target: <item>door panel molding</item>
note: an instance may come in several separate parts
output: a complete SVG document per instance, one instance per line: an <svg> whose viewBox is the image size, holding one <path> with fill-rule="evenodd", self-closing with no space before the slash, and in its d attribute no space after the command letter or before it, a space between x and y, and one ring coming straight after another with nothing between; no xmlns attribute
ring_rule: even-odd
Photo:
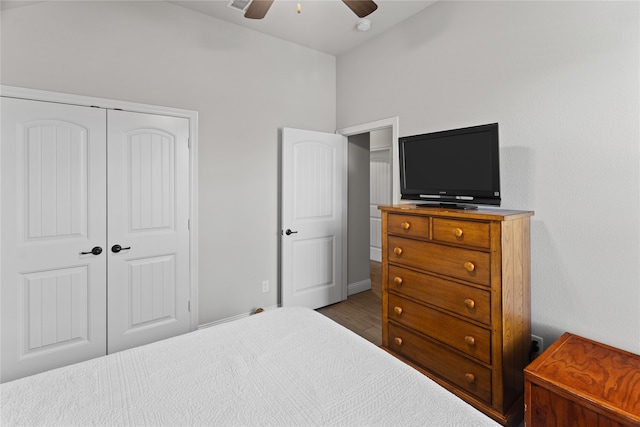
<svg viewBox="0 0 640 427"><path fill-rule="evenodd" d="M18 347L19 354L18 359L28 358L43 352L57 351L84 343L89 343L90 321L89 315L91 303L90 296L88 266L83 266L21 274L22 284L20 291L18 309L19 334Z"/></svg>
<svg viewBox="0 0 640 427"><path fill-rule="evenodd" d="M128 176L128 201L131 205L130 232L143 232L164 229L174 230L175 194L175 166L176 136L156 129L146 129L142 128L127 132L122 136L125 140L124 155L124 171Z"/></svg>
<svg viewBox="0 0 640 427"><path fill-rule="evenodd" d="M87 166L81 159L86 159L89 147L88 128L63 120L37 120L22 124L17 128L18 140L21 145L18 147L17 178L19 186L23 191L18 196L18 208L25 211L17 216L24 219L25 241L58 238L87 237L87 205L81 202L86 199ZM42 162L48 158L56 159L55 164ZM59 204L60 199L67 201Z"/></svg>
<svg viewBox="0 0 640 427"><path fill-rule="evenodd" d="M129 315L128 330L146 328L159 323L173 322L177 321L175 317L178 310L176 306L175 255L171 254L142 259L136 259L128 262L129 287L129 305L128 310Z"/></svg>

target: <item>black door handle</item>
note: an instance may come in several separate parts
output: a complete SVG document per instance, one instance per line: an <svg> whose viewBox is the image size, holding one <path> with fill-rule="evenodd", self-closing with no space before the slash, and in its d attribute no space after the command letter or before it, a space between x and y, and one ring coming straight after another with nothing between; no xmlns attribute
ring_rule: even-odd
<svg viewBox="0 0 640 427"><path fill-rule="evenodd" d="M95 247L91 249L93 250L86 252L82 252L79 254L83 255L88 254L98 255L102 253L102 248L98 246Z"/></svg>
<svg viewBox="0 0 640 427"><path fill-rule="evenodd" d="M121 251L122 250L128 250L132 248L130 247L123 247L117 244L113 246L112 246L111 250L113 251L111 252L117 253Z"/></svg>
<svg viewBox="0 0 640 427"><path fill-rule="evenodd" d="M293 231L289 229L288 228L285 232L286 235L289 235L298 233L298 231Z"/></svg>

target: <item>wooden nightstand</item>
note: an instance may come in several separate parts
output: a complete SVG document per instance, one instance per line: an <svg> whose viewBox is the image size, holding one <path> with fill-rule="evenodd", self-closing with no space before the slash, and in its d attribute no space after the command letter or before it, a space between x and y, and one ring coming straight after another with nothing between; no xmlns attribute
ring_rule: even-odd
<svg viewBox="0 0 640 427"><path fill-rule="evenodd" d="M571 334L566 333L528 366L524 369L525 385L525 423L526 427L551 426L595 426L599 427L628 426L640 426L640 356Z"/></svg>

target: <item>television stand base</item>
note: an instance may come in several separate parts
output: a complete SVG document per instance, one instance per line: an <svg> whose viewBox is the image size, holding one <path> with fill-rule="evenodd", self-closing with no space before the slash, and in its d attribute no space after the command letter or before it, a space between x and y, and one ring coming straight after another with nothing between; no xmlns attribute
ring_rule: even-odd
<svg viewBox="0 0 640 427"><path fill-rule="evenodd" d="M437 207L451 209L469 210L478 209L478 205L468 204L446 203L441 203L418 203L417 202L416 206L421 207Z"/></svg>

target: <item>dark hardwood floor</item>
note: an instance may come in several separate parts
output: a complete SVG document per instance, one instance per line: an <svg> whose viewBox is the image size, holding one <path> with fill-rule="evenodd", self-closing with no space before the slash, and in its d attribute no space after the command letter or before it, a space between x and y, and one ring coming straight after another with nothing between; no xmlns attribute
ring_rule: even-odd
<svg viewBox="0 0 640 427"><path fill-rule="evenodd" d="M381 264L372 261L370 266L372 289L349 296L347 300L317 310L317 311L349 329L378 346L382 345L381 314Z"/></svg>

